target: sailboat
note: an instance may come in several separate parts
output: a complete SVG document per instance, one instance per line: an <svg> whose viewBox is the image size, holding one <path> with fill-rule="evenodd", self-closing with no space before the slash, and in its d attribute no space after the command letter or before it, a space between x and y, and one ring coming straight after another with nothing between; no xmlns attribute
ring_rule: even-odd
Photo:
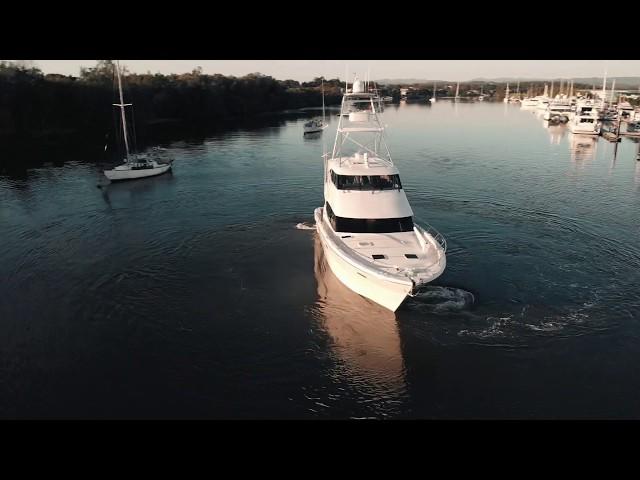
<svg viewBox="0 0 640 480"><path fill-rule="evenodd" d="M509 98L508 94L505 98L507 98L508 103L520 103L521 101L520 97L519 84L520 83L518 80L517 85L517 89L515 95L510 96Z"/></svg>
<svg viewBox="0 0 640 480"><path fill-rule="evenodd" d="M538 111L542 111L542 112L546 111L547 107L550 102L550 97L548 87L549 86L545 83L543 96L539 97L538 98L538 102L536 108ZM553 88L552 86L551 93L552 95ZM552 84L553 86L553 81Z"/></svg>
<svg viewBox="0 0 640 480"><path fill-rule="evenodd" d="M324 95L323 78L321 85L322 91L322 119L313 119L303 125L304 133L305 134L320 132L325 129L328 125L325 120L325 106Z"/></svg>
<svg viewBox="0 0 640 480"><path fill-rule="evenodd" d="M530 84L526 97L522 99L521 104L521 109L537 109L537 106L546 98L546 94L547 88L545 84L545 93L543 96L539 96L532 97L531 94L536 92L532 90L532 85Z"/></svg>
<svg viewBox="0 0 640 480"><path fill-rule="evenodd" d="M113 169L104 171L105 176L111 181L128 180L148 177L163 174L171 169L173 160L164 160L160 158L156 150L152 154L136 153L131 153L129 143L125 111L125 107L133 105L130 103L124 104L120 70L118 61L116 61L115 68L117 76L120 103L112 105L120 107L121 113L121 119L126 156L122 165L117 166Z"/></svg>
<svg viewBox="0 0 640 480"><path fill-rule="evenodd" d="M509 83L507 83L505 95L503 102L506 103L510 102L509 101Z"/></svg>
<svg viewBox="0 0 640 480"><path fill-rule="evenodd" d="M431 99L429 100L431 103L435 103L436 101L436 82L434 82L434 86L433 95Z"/></svg>
<svg viewBox="0 0 640 480"><path fill-rule="evenodd" d="M398 170L393 162L384 137L384 128L378 112L376 94L364 90L362 82L355 78L351 91L345 87L332 155L324 154L324 205L314 210L316 227L328 264L339 281L353 291L392 311L396 311L408 296L412 296L443 273L446 265L446 242L444 237L423 221L423 227L414 222L414 215L403 188Z"/></svg>
<svg viewBox="0 0 640 480"><path fill-rule="evenodd" d="M455 100L458 100L459 98L459 89L460 83L458 80L457 84L455 98Z"/></svg>
<svg viewBox="0 0 640 480"><path fill-rule="evenodd" d="M606 97L606 92L607 74L607 70L605 69L604 77L603 80L602 95L602 99L600 111L603 112L605 111Z"/></svg>

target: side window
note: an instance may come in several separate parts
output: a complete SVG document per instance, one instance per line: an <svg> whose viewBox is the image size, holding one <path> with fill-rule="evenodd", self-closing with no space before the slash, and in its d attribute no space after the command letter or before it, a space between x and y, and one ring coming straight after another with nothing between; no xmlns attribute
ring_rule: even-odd
<svg viewBox="0 0 640 480"><path fill-rule="evenodd" d="M326 211L329 218L330 223L334 231L336 231L336 218L334 213L330 206L330 205L327 201L326 206Z"/></svg>

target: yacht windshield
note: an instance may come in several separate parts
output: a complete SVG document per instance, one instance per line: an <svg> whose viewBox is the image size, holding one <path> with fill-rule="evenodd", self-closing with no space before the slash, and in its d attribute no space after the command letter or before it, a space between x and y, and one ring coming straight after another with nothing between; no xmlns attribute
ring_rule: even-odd
<svg viewBox="0 0 640 480"><path fill-rule="evenodd" d="M337 188L341 190L384 190L403 189L398 174L386 175L339 175L332 171L331 172L332 181Z"/></svg>
<svg viewBox="0 0 640 480"><path fill-rule="evenodd" d="M388 233L413 231L414 225L411 217L372 219L364 219L341 217L335 215L328 203L326 203L326 210L332 227L335 232L356 233Z"/></svg>

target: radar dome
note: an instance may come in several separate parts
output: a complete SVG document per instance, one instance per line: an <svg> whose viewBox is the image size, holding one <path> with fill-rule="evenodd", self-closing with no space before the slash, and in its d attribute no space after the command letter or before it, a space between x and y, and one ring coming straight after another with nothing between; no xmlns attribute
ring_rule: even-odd
<svg viewBox="0 0 640 480"><path fill-rule="evenodd" d="M363 93L364 91L363 82L359 80L356 78L354 81L352 88L352 92L355 93Z"/></svg>

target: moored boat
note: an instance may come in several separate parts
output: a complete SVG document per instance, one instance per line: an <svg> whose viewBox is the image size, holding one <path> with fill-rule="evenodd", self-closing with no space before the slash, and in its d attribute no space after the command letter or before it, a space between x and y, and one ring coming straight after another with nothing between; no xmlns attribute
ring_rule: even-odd
<svg viewBox="0 0 640 480"><path fill-rule="evenodd" d="M128 131L125 111L125 107L133 105L124 103L121 76L119 62L116 62L115 67L118 85L120 103L113 105L120 107L121 113L121 124L126 155L123 164L117 166L112 169L104 171L104 175L111 181L133 180L134 179L145 178L162 174L168 172L172 167L173 159L162 158L159 150L156 150L151 153L132 153L130 149Z"/></svg>
<svg viewBox="0 0 640 480"><path fill-rule="evenodd" d="M594 103L590 100L583 100L576 103L576 111L571 116L569 123L569 128L572 133L590 135L599 135L601 131L601 123L599 120L599 113Z"/></svg>

